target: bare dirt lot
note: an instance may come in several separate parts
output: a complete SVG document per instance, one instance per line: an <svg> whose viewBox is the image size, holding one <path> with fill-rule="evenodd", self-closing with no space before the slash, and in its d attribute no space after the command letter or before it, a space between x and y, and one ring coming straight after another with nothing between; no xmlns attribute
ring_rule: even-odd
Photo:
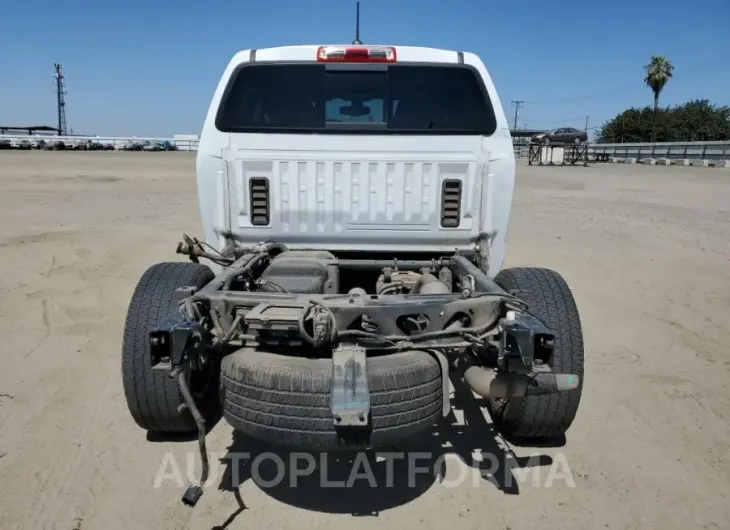
<svg viewBox="0 0 730 530"><path fill-rule="evenodd" d="M323 487L320 480L347 480L354 466L333 460L308 477L293 476L271 487L253 478L252 459L233 467L227 453L266 451L235 436L223 420L208 437L214 477L195 510L180 505L183 487L171 479L155 482L161 469L174 474L176 464L187 481L188 454L198 466L195 441L148 441L127 413L120 377L120 341L127 304L138 278L151 263L178 259L173 251L182 232L200 235L191 153L92 153L0 152L0 334L3 346L0 377L0 528L42 529L313 528L482 528L517 529L730 528L730 199L730 172L707 169L598 165L588 168L545 168L521 166L508 249L508 265L539 265L558 269L574 289L584 325L587 362L586 385L580 411L563 447L509 449L491 428L480 403L456 388L453 415L425 441L415 466L429 468L409 483L406 456L388 478L387 461L370 459L377 486L362 478L350 488ZM262 463L259 474L274 483L277 467L267 476Z"/></svg>

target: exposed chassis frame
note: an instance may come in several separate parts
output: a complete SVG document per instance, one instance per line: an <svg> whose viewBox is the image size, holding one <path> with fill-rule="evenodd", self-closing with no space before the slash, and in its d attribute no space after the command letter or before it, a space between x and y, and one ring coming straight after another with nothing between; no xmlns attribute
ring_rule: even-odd
<svg viewBox="0 0 730 530"><path fill-rule="evenodd" d="M202 256L227 266L197 293L191 288L180 289L180 312L170 315L168 322L150 333L152 368L166 370L178 380L187 405L197 420L200 416L181 375L227 354L235 347L288 348L307 347L310 354L332 358L331 411L335 429L346 442L350 436L355 442L359 432L369 423L370 405L367 372L368 353L386 354L406 350L421 350L435 356L442 367L444 416L449 410L449 366L458 366L471 389L486 397L504 398L571 390L579 385L578 377L571 374L553 374L549 366L555 337L544 323L530 313L526 304L500 287L477 266L478 255L457 254L439 259L398 261L386 260L327 260L327 267L378 269L388 267L437 273L447 267L459 291L441 294L393 294L377 295L272 293L239 291L230 288L235 278L266 266L278 252L286 252L285 248L274 243L264 243L233 258L213 256L189 239L177 249L195 261ZM416 333L406 333L400 319L415 316L425 323ZM202 419L198 424L204 479L207 472L204 438L205 431ZM200 486L192 486L182 499L188 504L195 504L202 493ZM361 329L365 317L368 321L370 331Z"/></svg>

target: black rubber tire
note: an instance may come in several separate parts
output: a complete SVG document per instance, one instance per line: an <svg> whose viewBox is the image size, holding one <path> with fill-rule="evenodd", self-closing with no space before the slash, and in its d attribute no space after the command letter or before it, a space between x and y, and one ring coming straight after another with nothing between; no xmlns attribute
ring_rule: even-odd
<svg viewBox="0 0 730 530"><path fill-rule="evenodd" d="M550 365L555 373L571 373L580 376L580 384L577 389L567 392L502 400L487 399L488 409L497 429L507 437L529 441L547 441L564 435L575 418L579 407L584 380L584 350L582 329L578 311L574 298L565 280L557 272L542 268L513 268L500 271L495 278L496 283L528 303L531 312L545 323L555 335L555 347Z"/></svg>
<svg viewBox="0 0 730 530"><path fill-rule="evenodd" d="M159 433L184 433L196 431L196 424L188 409L181 407L184 403L177 381L170 378L167 371L153 370L150 366L149 332L167 320L176 310L181 294L176 292L177 288L190 286L199 289L214 278L213 272L205 265L189 262L172 262L153 265L143 275L136 287L129 306L125 325L122 350L122 375L124 391L129 411L137 424L144 429ZM215 410L219 381L219 366L210 366L211 372L204 374L207 384L203 388L208 388L196 396L196 404L205 418L210 417ZM190 381L191 390L195 393L196 381ZM204 375L192 374L193 379Z"/></svg>
<svg viewBox="0 0 730 530"><path fill-rule="evenodd" d="M439 362L427 352L410 351L369 358L367 362L371 412L369 435L346 447L336 432L330 406L330 394L332 375L332 361L328 359L308 359L247 350L237 352L224 358L221 367L222 396L224 416L233 428L253 438L276 445L304 450L327 450L390 446L422 434L441 418L443 401L441 368Z"/></svg>

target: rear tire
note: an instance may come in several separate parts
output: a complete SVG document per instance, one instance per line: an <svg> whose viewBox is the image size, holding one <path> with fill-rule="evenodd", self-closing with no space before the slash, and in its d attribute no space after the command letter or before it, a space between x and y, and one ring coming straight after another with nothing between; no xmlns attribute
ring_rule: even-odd
<svg viewBox="0 0 730 530"><path fill-rule="evenodd" d="M540 442L563 436L576 417L582 393L584 373L584 350L581 324L575 300L565 280L556 271L540 268L514 268L500 271L495 278L496 283L505 290L514 294L528 303L531 312L546 324L555 335L555 345L550 365L554 372L577 374L580 379L580 386L573 391L543 395L504 399L487 399L487 407L498 430L509 438Z"/></svg>
<svg viewBox="0 0 730 530"><path fill-rule="evenodd" d="M196 430L196 423L184 403L177 380L170 378L168 371L151 369L149 332L166 321L177 309L177 303L182 296L176 289L183 287L193 287L199 289L211 281L214 275L207 266L196 263L173 262L153 265L144 273L135 290L130 303L125 324L122 352L122 375L124 391L129 411L137 424L144 429L159 433L188 433ZM216 411L219 380L219 363L211 364L205 372L193 372L188 383L197 405L204 417L208 420Z"/></svg>

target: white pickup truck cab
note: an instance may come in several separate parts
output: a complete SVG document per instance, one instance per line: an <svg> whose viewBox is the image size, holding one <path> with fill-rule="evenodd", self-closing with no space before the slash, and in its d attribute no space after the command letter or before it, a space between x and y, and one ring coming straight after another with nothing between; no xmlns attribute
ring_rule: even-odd
<svg viewBox="0 0 730 530"><path fill-rule="evenodd" d="M582 391L584 356L580 318L569 286L557 272L541 268L502 268L515 179L515 161L510 133L498 95L483 63L472 53L413 47L347 45L343 46L295 46L238 52L227 66L208 110L197 154L197 181L205 241L186 236L176 249L192 261L153 264L141 277L129 306L122 349L122 375L129 412L140 427L158 433L197 432L203 463L200 484L207 482L206 422L216 421L218 407L233 429L270 445L320 451L389 447L408 439L433 439L433 428L451 411L450 377L460 377L470 391L484 397L495 427L506 437L544 444L563 436L575 418ZM201 485L191 485L182 501L194 505L202 493Z"/></svg>
<svg viewBox="0 0 730 530"><path fill-rule="evenodd" d="M478 250L485 270L492 277L502 268L515 176L515 162L511 136L500 99L484 63L473 53L407 46L333 46L293 46L240 51L229 62L214 93L202 131L197 158L199 201L206 242L221 251L230 243L245 246L264 240L283 241L291 249L353 250L407 254L411 252L448 253L458 250Z"/></svg>

